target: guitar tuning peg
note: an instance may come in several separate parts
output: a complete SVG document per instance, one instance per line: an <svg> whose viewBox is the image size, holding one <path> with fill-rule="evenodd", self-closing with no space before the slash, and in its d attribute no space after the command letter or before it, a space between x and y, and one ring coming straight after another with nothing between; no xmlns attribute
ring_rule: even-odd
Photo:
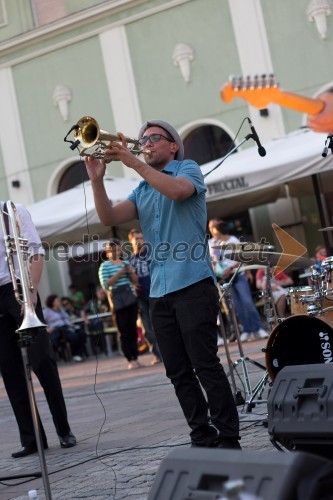
<svg viewBox="0 0 333 500"><path fill-rule="evenodd" d="M235 75L231 75L229 78L229 80L233 89L237 90L238 82L238 77Z"/></svg>
<svg viewBox="0 0 333 500"><path fill-rule="evenodd" d="M270 74L269 75L269 86L272 87L277 87L278 85L276 81L275 75L272 73Z"/></svg>
<svg viewBox="0 0 333 500"><path fill-rule="evenodd" d="M243 86L243 80L242 76L238 76L237 79L237 90L241 90Z"/></svg>
<svg viewBox="0 0 333 500"><path fill-rule="evenodd" d="M263 81L262 76L256 75L256 88L261 89L263 85Z"/></svg>

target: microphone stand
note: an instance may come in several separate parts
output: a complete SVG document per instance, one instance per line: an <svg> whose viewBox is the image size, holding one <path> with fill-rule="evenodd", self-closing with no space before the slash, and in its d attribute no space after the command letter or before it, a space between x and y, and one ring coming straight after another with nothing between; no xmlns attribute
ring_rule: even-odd
<svg viewBox="0 0 333 500"><path fill-rule="evenodd" d="M254 398L256 394L262 394L265 385L268 379L268 372L266 371L265 374L253 390L251 388L246 364L246 360L250 362L264 370L266 370L266 367L247 357L245 359L240 337L239 330L234 307L230 294L230 288L243 263L240 263L231 280L226 284L222 286L222 295L220 298L220 303L222 300L224 295L226 294L227 307L231 315L234 332L237 340L240 355L240 359L233 363L231 359L223 324L221 311L219 311L220 325L220 329L224 342L229 369L229 373L234 391L235 391L235 400L237 405L237 400L244 402L243 397L237 389L233 372L233 371L240 362L242 364L245 383L245 396L249 396L249 401L246 400L248 412L250 412L255 403ZM242 141L231 149L222 159L222 160L203 176L205 178L216 169L232 154L243 144L250 139L253 139L258 145L255 134L251 133L245 136Z"/></svg>
<svg viewBox="0 0 333 500"><path fill-rule="evenodd" d="M45 498L47 500L52 500L52 499L45 458L44 447L42 440L37 408L34 392L31 374L31 367L28 355L28 347L33 340L33 332L37 328L27 328L26 330L22 330L15 332L19 334L19 345L21 349L21 353L24 367L31 413L35 434L38 454L41 468L41 472L32 473L30 474L9 476L0 478L0 481L23 478L32 477L38 478L42 477L44 486Z"/></svg>
<svg viewBox="0 0 333 500"><path fill-rule="evenodd" d="M239 147L243 145L244 143L250 139L251 139L255 140L254 135L251 133L244 137L242 141L237 145L232 148L222 159L221 161L202 177L206 178L211 172L212 172L216 169L232 154L236 151L237 151Z"/></svg>

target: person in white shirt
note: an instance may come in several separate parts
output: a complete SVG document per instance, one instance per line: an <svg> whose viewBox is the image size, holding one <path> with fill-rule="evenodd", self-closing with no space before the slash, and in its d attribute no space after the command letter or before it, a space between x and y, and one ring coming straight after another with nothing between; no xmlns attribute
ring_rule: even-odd
<svg viewBox="0 0 333 500"><path fill-rule="evenodd" d="M266 338L270 335L263 329L260 316L255 306L245 272L241 270L233 280L231 288L231 294L237 316L243 330L240 336L240 341L245 342L253 338ZM225 281L229 281L235 269L239 267L239 262L232 261L223 256L223 251L211 248L222 243L227 245L240 243L240 240L234 236L230 234L229 224L219 219L212 219L209 223L209 228L212 238L209 242L210 252L215 271L217 277Z"/></svg>
<svg viewBox="0 0 333 500"><path fill-rule="evenodd" d="M16 299L13 286L11 275L6 257L5 242L2 228L0 225L0 369L6 391L15 415L19 430L22 449L12 454L12 458L20 458L37 452L37 447L25 371L19 342L19 336L16 331L23 321L23 309ZM76 445L76 439L71 430L68 422L67 413L57 366L50 345L50 339L45 327L33 334L34 338L27 348L29 362L39 381L44 391L59 439L61 447L67 448ZM45 253L38 234L34 226L29 213L25 207L17 204L16 208L20 219L21 235L28 240L30 272L33 289L31 293L31 299L39 320L45 323L38 293L38 286L42 273ZM7 213L6 203L1 202L7 235L12 233L11 226ZM45 431L41 423L40 427L44 448L48 447Z"/></svg>

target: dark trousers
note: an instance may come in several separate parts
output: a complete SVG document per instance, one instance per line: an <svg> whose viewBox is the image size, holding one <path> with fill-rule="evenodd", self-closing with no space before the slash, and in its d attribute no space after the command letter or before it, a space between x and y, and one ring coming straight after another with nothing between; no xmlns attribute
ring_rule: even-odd
<svg viewBox="0 0 333 500"><path fill-rule="evenodd" d="M128 361L136 360L138 356L138 345L137 326L136 326L138 311L138 306L136 302L122 309L118 310L114 313L118 330L120 334L121 347L124 355Z"/></svg>
<svg viewBox="0 0 333 500"><path fill-rule="evenodd" d="M21 350L18 344L19 336L15 331L21 323L20 306L16 300L13 291L12 284L0 286L0 369L6 390L18 424L22 446L28 446L36 442L26 379ZM45 394L58 436L65 436L70 430L67 417L67 413L57 366L51 349L49 336L45 328L33 335L33 340L27 349L30 366L36 374ZM45 323L39 298L36 310L39 319ZM45 432L41 424L42 440L46 443Z"/></svg>
<svg viewBox="0 0 333 500"><path fill-rule="evenodd" d="M168 294L161 298L150 298L150 309L153 326L166 370L167 377L171 380L186 419L191 429L191 439L194 444L208 446L217 438L217 430L220 438L239 438L239 426L238 415L229 382L217 354L217 335L218 293L212 279L206 279L184 289Z"/></svg>

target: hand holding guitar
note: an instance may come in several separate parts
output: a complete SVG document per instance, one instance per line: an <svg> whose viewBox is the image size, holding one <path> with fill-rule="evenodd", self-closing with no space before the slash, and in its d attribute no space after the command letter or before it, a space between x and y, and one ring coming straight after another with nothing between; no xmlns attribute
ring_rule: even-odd
<svg viewBox="0 0 333 500"><path fill-rule="evenodd" d="M333 134L333 92L327 92L320 95L319 97L325 104L325 105L322 111L315 115L310 115L308 118L307 124L309 128L316 132Z"/></svg>

